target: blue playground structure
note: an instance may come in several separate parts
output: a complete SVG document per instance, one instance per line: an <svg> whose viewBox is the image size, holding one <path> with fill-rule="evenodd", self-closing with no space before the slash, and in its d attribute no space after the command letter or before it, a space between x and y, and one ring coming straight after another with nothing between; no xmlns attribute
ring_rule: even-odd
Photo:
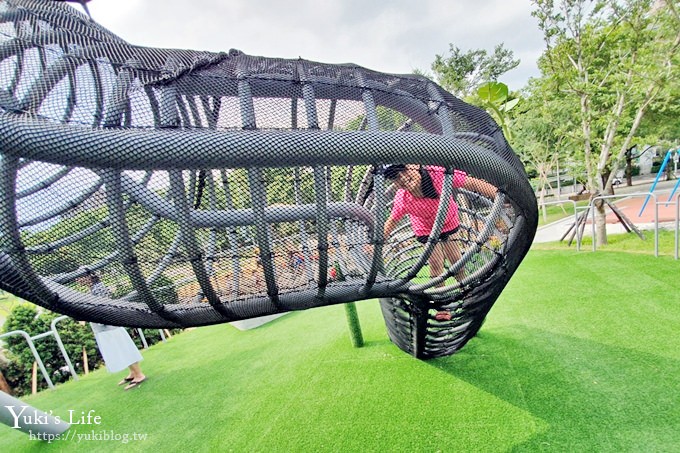
<svg viewBox="0 0 680 453"><path fill-rule="evenodd" d="M674 151L672 150L668 150L662 162L655 178L650 188L649 193L645 199L638 215L639 218L644 211L649 200L665 170L667 165L668 165L674 152L676 153L680 153L680 149ZM680 184L680 178L676 183L673 189L668 198L667 203L670 203L672 199Z"/></svg>

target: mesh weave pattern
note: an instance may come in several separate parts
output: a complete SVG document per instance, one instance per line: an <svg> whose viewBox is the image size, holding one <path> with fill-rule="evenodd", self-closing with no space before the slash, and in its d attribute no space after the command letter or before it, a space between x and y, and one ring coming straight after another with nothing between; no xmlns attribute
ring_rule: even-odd
<svg viewBox="0 0 680 453"><path fill-rule="evenodd" d="M62 2L30 0L1 0L0 5L0 287L46 308L84 320L139 327L169 327L205 325L380 296L390 338L401 348L423 359L453 353L472 337L530 246L537 223L536 203L522 166L489 114L458 99L420 76L383 74L355 66L248 56L234 49L225 54L132 46ZM445 173L437 220L425 245L416 241L405 216L387 238L382 232L398 186L383 174L384 165L396 163L431 165ZM444 276L429 276L428 260L435 252L449 201L458 205L460 229L452 239L463 257L446 265ZM451 186L451 175L455 168L498 189L494 196ZM90 294L81 277L95 273L114 295L106 299ZM452 319L437 322L435 313L445 310Z"/></svg>

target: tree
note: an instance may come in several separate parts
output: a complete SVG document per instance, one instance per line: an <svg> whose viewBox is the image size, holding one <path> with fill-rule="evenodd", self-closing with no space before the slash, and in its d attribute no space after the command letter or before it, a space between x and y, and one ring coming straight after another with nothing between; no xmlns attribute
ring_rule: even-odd
<svg viewBox="0 0 680 453"><path fill-rule="evenodd" d="M431 67L437 82L447 90L456 96L464 98L475 93L481 84L490 81L497 81L500 76L519 65L520 60L515 59L512 51L504 48L504 44L498 44L491 55L484 49L469 50L464 52L453 44L449 44L449 56L436 55Z"/></svg>
<svg viewBox="0 0 680 453"><path fill-rule="evenodd" d="M534 169L538 177L537 189L539 196L539 206L543 206L544 220L547 216L544 200L546 189L550 187L549 175L556 172L559 178L559 163L578 161L570 150L575 148L574 144L577 139L574 135L574 119L568 104L558 96L553 96L549 78L531 79L526 90L526 94L518 105L517 111L513 111L513 136L512 144L527 167Z"/></svg>
<svg viewBox="0 0 680 453"><path fill-rule="evenodd" d="M583 151L586 174L586 186L593 196L610 192L614 175L611 168L623 160L647 111L669 95L669 81L678 76L677 51L680 41L680 20L673 3L669 1L633 0L532 0L536 8L533 12L544 35L547 49L539 64L542 74L554 82L559 95L572 105L579 122L580 145ZM603 205L598 205L596 213L597 243L606 244L605 214Z"/></svg>
<svg viewBox="0 0 680 453"><path fill-rule="evenodd" d="M659 99L659 101L651 105L641 123L637 133L638 138L636 143L659 144L663 147L678 147L680 138L680 108L680 84L674 83L668 85L668 95Z"/></svg>

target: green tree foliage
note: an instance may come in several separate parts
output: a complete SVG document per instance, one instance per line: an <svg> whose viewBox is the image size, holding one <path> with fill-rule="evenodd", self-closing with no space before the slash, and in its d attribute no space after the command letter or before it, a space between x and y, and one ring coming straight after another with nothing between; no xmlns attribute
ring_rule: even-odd
<svg viewBox="0 0 680 453"><path fill-rule="evenodd" d="M91 262L96 259L100 259L112 251L113 239L108 228L103 228L97 232L81 239L74 244L57 249L48 253L32 256L32 263L38 273L48 275L67 272L75 270L81 262L85 260ZM49 229L33 233L25 231L22 235L22 239L27 248L37 245L49 244L80 232L93 225L104 221L108 215L106 207L101 207L78 212L71 216L63 218Z"/></svg>
<svg viewBox="0 0 680 453"><path fill-rule="evenodd" d="M117 250L114 237L111 230L107 206L101 206L80 211L73 215L62 218L56 224L45 230L36 232L22 232L22 238L27 248L52 243L79 233L94 225L103 223L105 227L86 236L73 243L41 254L31 255L32 263L38 274L45 275L50 275L74 271L81 266L99 261ZM157 261L165 251L165 244L169 244L177 233L177 227L176 223L161 220L156 223L137 245L137 250L142 261ZM126 212L126 219L132 236L151 219L150 213L137 204L131 204Z"/></svg>
<svg viewBox="0 0 680 453"><path fill-rule="evenodd" d="M407 126L417 131L422 129L418 125L406 123L407 117L403 114L393 109L383 106L376 106L376 114L378 122L378 130L385 131L392 131L400 129ZM366 115L359 115L348 123L345 130L350 131L363 130L367 129Z"/></svg>
<svg viewBox="0 0 680 453"><path fill-rule="evenodd" d="M680 145L680 115L680 83L669 83L668 88L667 95L659 99L659 102L652 104L642 120L637 133L637 143L642 144L660 144L663 148L674 147Z"/></svg>
<svg viewBox="0 0 680 453"><path fill-rule="evenodd" d="M101 361L90 326L77 323L71 317L57 323L57 328L64 346L77 373L83 373L82 352L84 346L87 353L89 370L93 369L100 365ZM17 395L30 393L32 369L35 359L25 338L19 335L13 335L4 339L9 363L3 374ZM33 304L20 304L15 307L5 321L3 328L3 333L19 330L23 330L31 336L41 334L51 329L51 322L60 315L49 311L39 311ZM65 360L58 347L56 340L51 336L34 341L35 347L39 354L51 379L55 384L67 381L71 376L66 366ZM43 389L48 387L42 375L38 370L38 388Z"/></svg>
<svg viewBox="0 0 680 453"><path fill-rule="evenodd" d="M160 275L150 286L150 290L157 301L163 304L176 304L180 302L173 281L164 275ZM113 294L114 299L122 297L133 291L131 284L127 281L122 285L117 287ZM142 302L141 298L137 297L133 297L130 301L137 302Z"/></svg>
<svg viewBox="0 0 680 453"><path fill-rule="evenodd" d="M554 96L564 99L573 112L571 116L578 119L579 142L583 153L587 187L592 193L609 192L613 178L612 168L619 164L634 141L645 114L671 96L670 81L678 78L677 52L680 41L680 22L673 2L645 0L601 0L597 1L577 0L532 0L536 8L533 13L538 20L548 48L538 63L544 77L550 79L555 89ZM598 227L597 242L606 243L606 231L604 227L604 210L600 206L596 220Z"/></svg>
<svg viewBox="0 0 680 453"><path fill-rule="evenodd" d="M569 168L573 176L580 175L582 169L578 168L583 156L575 154L573 150L579 150L578 139L573 132L577 128L570 107L563 98L553 96L550 87L551 80L546 78L531 79L525 91L525 96L512 113L513 117L513 134L512 145L529 170L533 170L537 177L537 187L539 202L544 208L544 217L547 214L543 203L546 191L550 187L549 176L554 173L559 173L561 169Z"/></svg>
<svg viewBox="0 0 680 453"><path fill-rule="evenodd" d="M448 55L436 55L431 67L437 82L447 90L458 97L465 98L475 93L481 84L490 81L497 81L500 76L519 65L520 60L515 59L512 51L505 48L503 44L496 45L491 55L484 49L469 50L465 52L450 43Z"/></svg>

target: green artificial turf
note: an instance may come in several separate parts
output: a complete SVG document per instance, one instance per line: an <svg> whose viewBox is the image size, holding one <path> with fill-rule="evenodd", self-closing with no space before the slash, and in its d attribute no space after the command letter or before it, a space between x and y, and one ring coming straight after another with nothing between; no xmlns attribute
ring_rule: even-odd
<svg viewBox="0 0 680 453"><path fill-rule="evenodd" d="M452 452L539 451L680 451L680 336L679 263L671 258L639 254L561 250L532 250L490 313L477 338L452 357L423 362L406 355L388 341L376 300L357 303L365 346L353 349L342 305L293 313L251 331L239 331L227 324L190 330L144 352L143 369L150 378L140 388L126 392L115 385L124 373L108 374L102 370L23 400L58 416L92 410L101 417L101 425L75 425L67 434L76 438L47 445L8 427L0 426L0 448L3 452L44 451L206 451L266 452L329 451L342 452L441 451ZM99 436L144 434L147 439L127 442L77 439L93 432Z"/></svg>
<svg viewBox="0 0 680 453"><path fill-rule="evenodd" d="M611 251L648 254L654 254L655 250L655 234L654 230L642 230L643 239L633 232L622 234L608 234L608 243L604 245L596 245L596 251ZM658 252L659 256L675 257L675 230L658 229ZM540 243L535 243L531 246L533 250L575 250L576 246L575 238L569 246L568 241ZM582 251L592 251L592 234L589 227L587 228L582 239L581 248Z"/></svg>

